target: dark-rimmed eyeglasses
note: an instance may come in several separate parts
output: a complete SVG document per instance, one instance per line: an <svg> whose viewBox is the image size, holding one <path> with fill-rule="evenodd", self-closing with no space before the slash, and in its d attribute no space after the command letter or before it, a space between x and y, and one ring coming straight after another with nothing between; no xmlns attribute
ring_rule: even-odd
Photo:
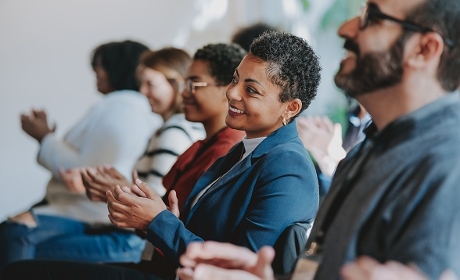
<svg viewBox="0 0 460 280"><path fill-rule="evenodd" d="M185 89L189 92L193 94L195 94L197 86L198 87L217 86L223 86L223 84L215 83L217 84L211 84L207 82L199 82L188 79L185 82Z"/></svg>
<svg viewBox="0 0 460 280"><path fill-rule="evenodd" d="M401 25L404 29L415 32L425 33L432 32L439 33L430 28L425 27L403 20L398 19L386 14L381 12L375 4L365 4L362 8L360 15L360 29L363 30L369 25L369 23L376 19L393 21L394 22ZM445 37L440 34L444 41L446 45L450 48L454 47L454 43L450 38Z"/></svg>

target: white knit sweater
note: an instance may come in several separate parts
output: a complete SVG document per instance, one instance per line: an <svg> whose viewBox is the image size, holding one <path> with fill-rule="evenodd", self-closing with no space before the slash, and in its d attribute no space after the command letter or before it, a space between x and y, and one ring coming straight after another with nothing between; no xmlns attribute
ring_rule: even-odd
<svg viewBox="0 0 460 280"><path fill-rule="evenodd" d="M37 160L44 167L53 174L48 184L46 193L47 205L34 208L34 213L41 214L62 216L89 223L98 223L109 224L107 207L105 203L91 201L83 194L75 194L70 192L62 182L59 175L59 168L67 169L85 166L93 166L105 164L113 166L127 178L131 178L131 172L135 163L144 150L152 133L161 126L163 120L157 115L153 114L146 98L136 91L123 90L110 93L91 109L89 113L67 133L64 139L59 139L53 134L49 134L42 140Z"/></svg>

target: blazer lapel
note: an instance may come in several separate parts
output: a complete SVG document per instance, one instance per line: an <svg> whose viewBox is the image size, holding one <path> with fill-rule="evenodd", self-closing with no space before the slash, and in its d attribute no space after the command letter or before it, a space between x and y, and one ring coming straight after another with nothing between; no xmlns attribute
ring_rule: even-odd
<svg viewBox="0 0 460 280"><path fill-rule="evenodd" d="M201 176L197 182L189 195L185 204L183 214L180 216L185 218L183 220L187 220L191 209L191 205L195 199L196 196L219 177L224 174L236 163L237 163L241 156L241 152L244 146L245 145L241 142L233 147L224 157L220 158Z"/></svg>
<svg viewBox="0 0 460 280"><path fill-rule="evenodd" d="M207 198L211 197L215 192L224 187L228 187L228 183L234 179L239 177L243 173L251 166L251 160L249 156L242 161L236 165L224 176L222 178L218 179L216 183L207 191L203 195L192 208L191 208L187 218L187 222L193 215L197 208L198 209L201 204L205 202Z"/></svg>

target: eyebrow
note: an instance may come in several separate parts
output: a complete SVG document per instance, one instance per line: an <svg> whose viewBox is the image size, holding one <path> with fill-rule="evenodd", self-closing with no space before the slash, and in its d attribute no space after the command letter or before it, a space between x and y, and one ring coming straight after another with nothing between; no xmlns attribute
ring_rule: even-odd
<svg viewBox="0 0 460 280"><path fill-rule="evenodd" d="M381 12L377 4L372 2L368 2L367 4L369 8L372 8L380 12Z"/></svg>
<svg viewBox="0 0 460 280"><path fill-rule="evenodd" d="M192 80L200 80L201 79L200 76L190 76L185 79Z"/></svg>
<svg viewBox="0 0 460 280"><path fill-rule="evenodd" d="M256 80L251 78L248 78L243 81L247 82L251 82L255 83L259 85L264 89L266 88L260 83L260 82ZM240 76L238 70L239 69L235 69L235 72L238 77Z"/></svg>

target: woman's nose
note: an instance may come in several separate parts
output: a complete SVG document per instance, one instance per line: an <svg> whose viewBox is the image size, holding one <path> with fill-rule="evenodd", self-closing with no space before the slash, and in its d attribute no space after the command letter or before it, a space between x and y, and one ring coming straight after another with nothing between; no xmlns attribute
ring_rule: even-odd
<svg viewBox="0 0 460 280"><path fill-rule="evenodd" d="M149 88L148 85L144 84L146 83L141 83L139 91L145 96L148 96L149 92Z"/></svg>
<svg viewBox="0 0 460 280"><path fill-rule="evenodd" d="M233 100L238 101L241 99L241 95L239 93L238 85L236 85L232 83L230 83L227 88L226 93L227 99L229 100Z"/></svg>

